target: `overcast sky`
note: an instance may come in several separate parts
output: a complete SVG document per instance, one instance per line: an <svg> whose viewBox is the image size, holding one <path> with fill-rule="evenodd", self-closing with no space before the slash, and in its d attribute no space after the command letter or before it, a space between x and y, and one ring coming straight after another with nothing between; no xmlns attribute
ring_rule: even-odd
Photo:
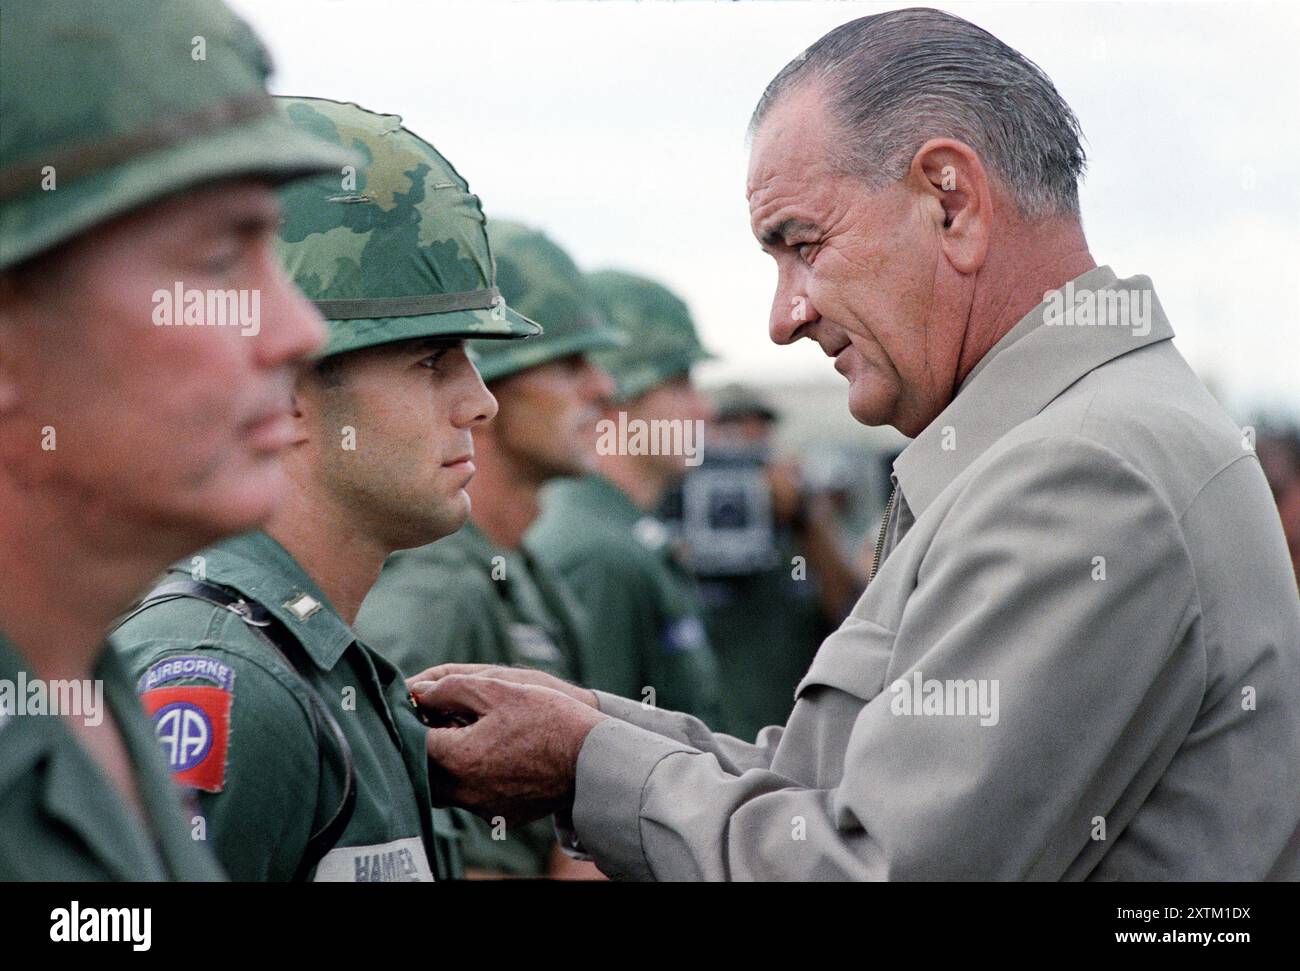
<svg viewBox="0 0 1300 971"><path fill-rule="evenodd" d="M754 2L731 3L433 2L429 0L232 0L268 43L278 69L272 85L280 93L330 97L405 116L407 126L439 147L480 194L489 217L511 217L546 229L586 270L614 265L656 277L680 293L692 308L706 342L724 358L701 373L704 380L840 378L812 344L780 349L767 341L766 324L775 271L750 234L744 192L746 120L766 83L792 57L838 23L905 4ZM985 28L1044 67L1081 120L1091 164L1080 197L1093 256L1121 274L1150 274L1187 358L1244 421L1260 406L1300 416L1300 81L1295 69L1300 17L1294 4L1060 3L938 3Z"/></svg>

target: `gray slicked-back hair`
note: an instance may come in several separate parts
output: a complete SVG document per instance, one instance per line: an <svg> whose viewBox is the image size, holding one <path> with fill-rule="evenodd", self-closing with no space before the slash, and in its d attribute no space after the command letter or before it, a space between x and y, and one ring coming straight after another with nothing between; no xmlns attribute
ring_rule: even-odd
<svg viewBox="0 0 1300 971"><path fill-rule="evenodd" d="M768 85L750 120L751 138L773 105L785 94L806 81L818 82L827 93L827 111L839 137L830 163L836 172L864 177L873 190L903 177L916 151L930 138L951 137L969 144L1008 191L1025 218L1036 219L1055 214L1079 215L1078 184L1086 164L1079 121L1040 67L987 32L961 18L930 8L910 8L859 18L829 32L783 68Z"/></svg>

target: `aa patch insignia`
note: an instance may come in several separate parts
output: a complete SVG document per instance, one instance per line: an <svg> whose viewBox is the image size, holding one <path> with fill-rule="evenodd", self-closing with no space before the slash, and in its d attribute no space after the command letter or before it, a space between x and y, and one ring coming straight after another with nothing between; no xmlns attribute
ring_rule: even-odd
<svg viewBox="0 0 1300 971"><path fill-rule="evenodd" d="M219 792L223 789L228 750L232 693L225 688L208 686L159 687L141 694L141 701L154 726L155 733L174 776L179 784L209 792Z"/></svg>

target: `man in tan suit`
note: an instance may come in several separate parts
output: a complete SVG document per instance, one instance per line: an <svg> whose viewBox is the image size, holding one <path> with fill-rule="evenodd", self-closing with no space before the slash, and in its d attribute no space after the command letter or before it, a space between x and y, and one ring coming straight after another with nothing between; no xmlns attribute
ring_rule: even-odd
<svg viewBox="0 0 1300 971"><path fill-rule="evenodd" d="M814 339L849 381L849 410L863 424L890 424L914 439L894 465L895 492L881 535L874 578L846 621L818 650L786 726L765 728L754 743L712 733L695 719L507 670L424 672L420 698L433 709L472 709L476 724L433 732L429 751L450 775L444 795L481 812L570 812L567 838L613 877L637 879L1255 879L1300 876L1300 609L1276 513L1249 438L1219 408L1170 342L1173 334L1147 277L1120 278L1091 258L1078 217L1077 182L1085 164L1075 117L1040 69L977 27L940 11L909 10L863 18L832 31L774 78L755 113L748 190L753 231L779 269L769 333L777 343Z"/></svg>

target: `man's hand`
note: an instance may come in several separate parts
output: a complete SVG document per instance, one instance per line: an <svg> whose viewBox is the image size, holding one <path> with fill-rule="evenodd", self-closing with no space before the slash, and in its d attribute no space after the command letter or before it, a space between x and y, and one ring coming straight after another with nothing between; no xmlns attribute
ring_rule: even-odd
<svg viewBox="0 0 1300 971"><path fill-rule="evenodd" d="M596 697L592 691L569 683L544 672L524 667L512 667L484 664L458 663L446 663L428 669L406 680L408 690L415 692L417 685L423 682L435 682L450 675L472 675L493 678L514 683L546 687L563 693L576 700L593 708L598 708Z"/></svg>
<svg viewBox="0 0 1300 971"><path fill-rule="evenodd" d="M444 674L435 681L414 683L410 688L420 706L440 712L469 712L478 719L465 727L433 728L427 732L431 793L435 804L462 806L489 820L500 815L509 827L572 807L577 758L589 730L608 716L552 688L471 674Z"/></svg>

